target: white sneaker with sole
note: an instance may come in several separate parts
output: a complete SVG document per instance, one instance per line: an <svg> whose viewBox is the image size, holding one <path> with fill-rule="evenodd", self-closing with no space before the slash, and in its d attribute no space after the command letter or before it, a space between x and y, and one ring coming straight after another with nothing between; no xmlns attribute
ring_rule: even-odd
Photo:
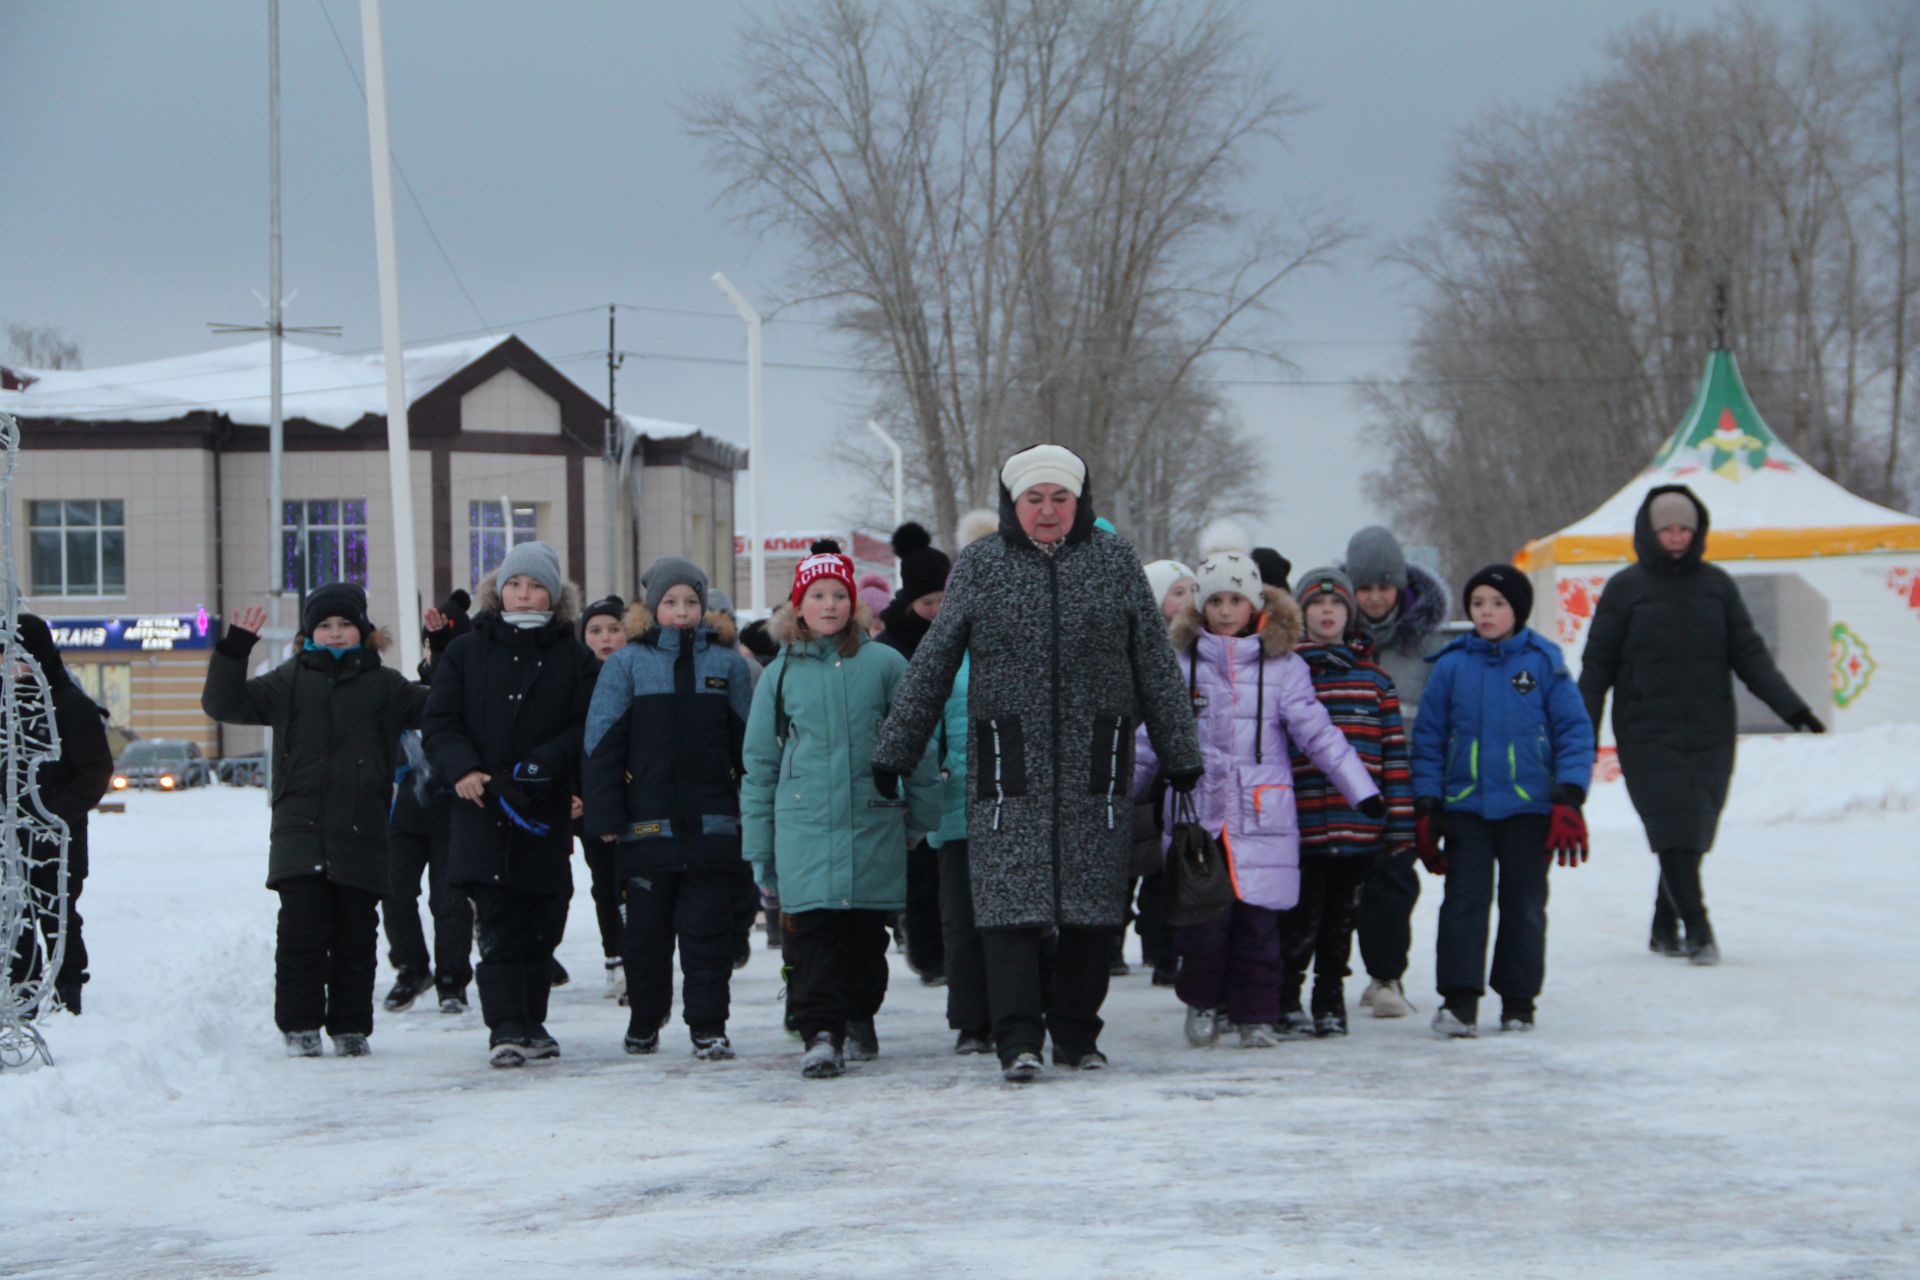
<svg viewBox="0 0 1920 1280"><path fill-rule="evenodd" d="M1242 1024L1238 1027L1240 1047L1249 1049L1277 1047L1280 1042L1280 1037L1271 1025L1255 1023Z"/></svg>
<svg viewBox="0 0 1920 1280"><path fill-rule="evenodd" d="M1432 1020L1431 1029L1442 1038L1477 1038L1477 1025L1462 1021L1454 1012L1443 1005Z"/></svg>
<svg viewBox="0 0 1920 1280"><path fill-rule="evenodd" d="M618 1001L627 994L623 963L607 963L605 970L606 980L602 998Z"/></svg>
<svg viewBox="0 0 1920 1280"><path fill-rule="evenodd" d="M1374 1018L1396 1018L1410 1016L1416 1010L1405 997L1402 982L1398 980L1386 981L1376 979L1370 982L1359 1001L1361 1006L1369 1008Z"/></svg>
<svg viewBox="0 0 1920 1280"><path fill-rule="evenodd" d="M1188 1006L1185 1016L1184 1031L1188 1043L1194 1047L1212 1047L1217 1041L1221 1033L1219 1012L1215 1010Z"/></svg>

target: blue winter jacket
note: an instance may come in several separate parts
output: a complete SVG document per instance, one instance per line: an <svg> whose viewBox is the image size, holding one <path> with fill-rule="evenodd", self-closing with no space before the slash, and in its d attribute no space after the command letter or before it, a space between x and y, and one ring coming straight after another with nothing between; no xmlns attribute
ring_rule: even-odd
<svg viewBox="0 0 1920 1280"><path fill-rule="evenodd" d="M751 679L746 660L703 628L685 632L654 627L606 659L587 713L584 740L584 831L589 839L615 835L616 872L621 880L660 871L741 865L739 791L744 733L751 704Z"/></svg>
<svg viewBox="0 0 1920 1280"><path fill-rule="evenodd" d="M1448 809L1466 811L1494 821L1523 813L1548 814L1555 786L1572 785L1584 794L1590 783L1596 748L1591 718L1556 645L1527 627L1497 644L1471 634L1454 639L1435 656L1414 730L1412 761L1415 797L1442 799Z"/></svg>

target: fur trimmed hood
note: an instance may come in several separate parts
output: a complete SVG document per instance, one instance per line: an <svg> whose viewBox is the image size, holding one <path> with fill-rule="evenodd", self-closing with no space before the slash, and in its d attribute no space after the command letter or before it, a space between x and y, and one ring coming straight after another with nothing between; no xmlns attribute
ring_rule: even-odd
<svg viewBox="0 0 1920 1280"><path fill-rule="evenodd" d="M392 635L388 628L381 626L376 626L369 635L363 638L361 647L376 654L385 655L392 647ZM304 643L311 638L303 633L298 636L304 648Z"/></svg>
<svg viewBox="0 0 1920 1280"><path fill-rule="evenodd" d="M582 598L578 586L570 580L563 582L560 600L554 602L553 613L555 622L563 622L571 628L577 625L582 607ZM495 571L487 574L476 587L473 596L478 611L492 612L497 615L504 612L497 579L499 574Z"/></svg>
<svg viewBox="0 0 1920 1280"><path fill-rule="evenodd" d="M1291 594L1275 586L1265 586L1263 590L1257 633L1260 639L1263 657L1274 658L1291 652L1304 635L1302 611ZM1176 651L1184 655L1193 648L1199 636L1207 632L1199 605L1190 604L1171 624L1171 640Z"/></svg>
<svg viewBox="0 0 1920 1280"><path fill-rule="evenodd" d="M778 606L768 620L768 635L783 648L800 640L797 610L789 601ZM865 602L858 602L849 625L861 637L861 643L868 643L874 614Z"/></svg>
<svg viewBox="0 0 1920 1280"><path fill-rule="evenodd" d="M738 629L732 615L716 610L707 610L700 625L710 633L712 643L730 649L734 648L738 640ZM639 639L656 626L654 615L641 600L628 606L622 625L630 641Z"/></svg>

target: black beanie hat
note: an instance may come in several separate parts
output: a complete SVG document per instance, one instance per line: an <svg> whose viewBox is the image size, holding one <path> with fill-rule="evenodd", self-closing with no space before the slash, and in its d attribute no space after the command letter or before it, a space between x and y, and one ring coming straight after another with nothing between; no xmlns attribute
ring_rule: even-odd
<svg viewBox="0 0 1920 1280"><path fill-rule="evenodd" d="M464 634L471 629L470 611L472 598L465 590L456 589L438 607L438 612L447 620L446 639L450 640Z"/></svg>
<svg viewBox="0 0 1920 1280"><path fill-rule="evenodd" d="M932 535L921 525L915 522L906 522L893 532L891 544L901 567L903 597L910 601L944 590L951 568L950 557L932 546Z"/></svg>
<svg viewBox="0 0 1920 1280"><path fill-rule="evenodd" d="M595 616L610 616L618 622L623 620L627 607L626 602L617 595L610 595L588 604L581 617L579 626L581 637L585 636L587 625Z"/></svg>
<svg viewBox="0 0 1920 1280"><path fill-rule="evenodd" d="M374 628L368 617L366 592L363 588L348 582L332 582L317 588L304 598L300 613L302 634L309 638L328 617L344 617L359 630L361 644L369 643Z"/></svg>
<svg viewBox="0 0 1920 1280"><path fill-rule="evenodd" d="M1463 591L1463 605L1471 617L1470 602L1475 587L1491 586L1505 598L1515 612L1515 631L1527 625L1533 604L1533 588L1525 573L1512 565L1502 563L1485 566L1469 579Z"/></svg>
<svg viewBox="0 0 1920 1280"><path fill-rule="evenodd" d="M1290 593L1291 562L1276 550L1268 547L1254 547L1249 554L1259 571L1264 585L1274 587Z"/></svg>

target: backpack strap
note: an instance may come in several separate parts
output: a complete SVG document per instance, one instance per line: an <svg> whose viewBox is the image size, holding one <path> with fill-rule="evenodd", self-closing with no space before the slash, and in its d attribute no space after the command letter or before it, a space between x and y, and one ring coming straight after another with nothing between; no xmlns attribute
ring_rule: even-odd
<svg viewBox="0 0 1920 1280"><path fill-rule="evenodd" d="M791 651L782 656L781 671L776 682L774 709L776 740L784 750L789 736L791 722L787 713L784 701L784 684L791 655Z"/></svg>

